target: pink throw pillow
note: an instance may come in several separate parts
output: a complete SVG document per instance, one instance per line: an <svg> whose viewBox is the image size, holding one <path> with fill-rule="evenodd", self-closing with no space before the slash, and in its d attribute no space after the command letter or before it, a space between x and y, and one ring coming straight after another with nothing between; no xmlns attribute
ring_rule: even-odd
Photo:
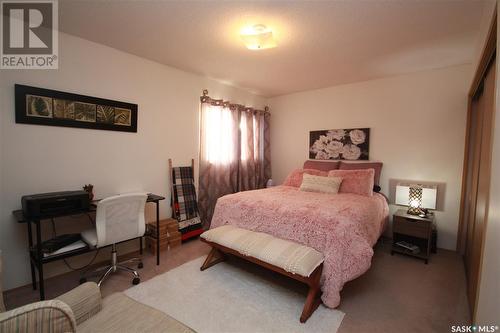
<svg viewBox="0 0 500 333"><path fill-rule="evenodd" d="M289 174L282 185L288 186L299 187L301 186L303 178L303 174L306 173L311 175L322 176L328 176L328 172L312 169L296 169Z"/></svg>
<svg viewBox="0 0 500 333"><path fill-rule="evenodd" d="M358 170L332 170L327 174L332 177L339 177L343 179L340 188L339 193L352 193L367 196L372 196L373 194L374 181L375 169L360 169Z"/></svg>
<svg viewBox="0 0 500 333"><path fill-rule="evenodd" d="M340 163L338 169L343 170L352 170L357 169L355 170L366 169L374 169L375 171L374 181L375 185L380 185L380 177L383 164L382 162L352 162L340 161Z"/></svg>

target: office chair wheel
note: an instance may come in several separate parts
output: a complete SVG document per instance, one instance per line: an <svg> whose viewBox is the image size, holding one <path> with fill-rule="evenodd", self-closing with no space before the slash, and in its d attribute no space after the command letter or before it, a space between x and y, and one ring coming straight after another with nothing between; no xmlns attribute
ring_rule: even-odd
<svg viewBox="0 0 500 333"><path fill-rule="evenodd" d="M81 279L80 277L79 284L87 283L85 282L87 282L87 279L83 277Z"/></svg>
<svg viewBox="0 0 500 333"><path fill-rule="evenodd" d="M139 262L138 267L138 269L142 269L143 267L143 263L141 262Z"/></svg>
<svg viewBox="0 0 500 333"><path fill-rule="evenodd" d="M137 277L133 279L132 282L133 285L138 285L140 282L140 278Z"/></svg>

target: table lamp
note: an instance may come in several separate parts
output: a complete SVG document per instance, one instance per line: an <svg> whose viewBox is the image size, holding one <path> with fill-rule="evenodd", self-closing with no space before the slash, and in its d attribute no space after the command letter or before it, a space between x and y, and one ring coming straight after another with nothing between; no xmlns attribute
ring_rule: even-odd
<svg viewBox="0 0 500 333"><path fill-rule="evenodd" d="M399 183L396 187L396 204L407 206L409 207L407 213L413 215L418 215L425 218L427 209L436 209L437 186L433 185L410 184L406 183Z"/></svg>

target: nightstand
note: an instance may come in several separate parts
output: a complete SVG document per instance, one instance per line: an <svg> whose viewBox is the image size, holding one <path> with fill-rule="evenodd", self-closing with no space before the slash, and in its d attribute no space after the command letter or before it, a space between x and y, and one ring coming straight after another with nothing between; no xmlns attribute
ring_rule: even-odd
<svg viewBox="0 0 500 333"><path fill-rule="evenodd" d="M434 215L429 215L424 218L418 216L407 214L406 210L400 209L393 216L393 240L391 254L398 253L416 257L424 260L427 265L430 255L432 246L434 223ZM410 243L419 247L420 251L419 253L414 253L410 250L405 249L395 244L400 241L404 241Z"/></svg>

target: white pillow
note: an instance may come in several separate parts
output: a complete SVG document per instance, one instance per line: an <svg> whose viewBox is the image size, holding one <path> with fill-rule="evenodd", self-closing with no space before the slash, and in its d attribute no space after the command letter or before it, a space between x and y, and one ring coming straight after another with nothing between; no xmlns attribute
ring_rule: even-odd
<svg viewBox="0 0 500 333"><path fill-rule="evenodd" d="M340 186L342 182L342 177L331 177L317 176L304 173L302 182L299 190L303 191L314 192L328 193L333 194L337 194L339 190Z"/></svg>

